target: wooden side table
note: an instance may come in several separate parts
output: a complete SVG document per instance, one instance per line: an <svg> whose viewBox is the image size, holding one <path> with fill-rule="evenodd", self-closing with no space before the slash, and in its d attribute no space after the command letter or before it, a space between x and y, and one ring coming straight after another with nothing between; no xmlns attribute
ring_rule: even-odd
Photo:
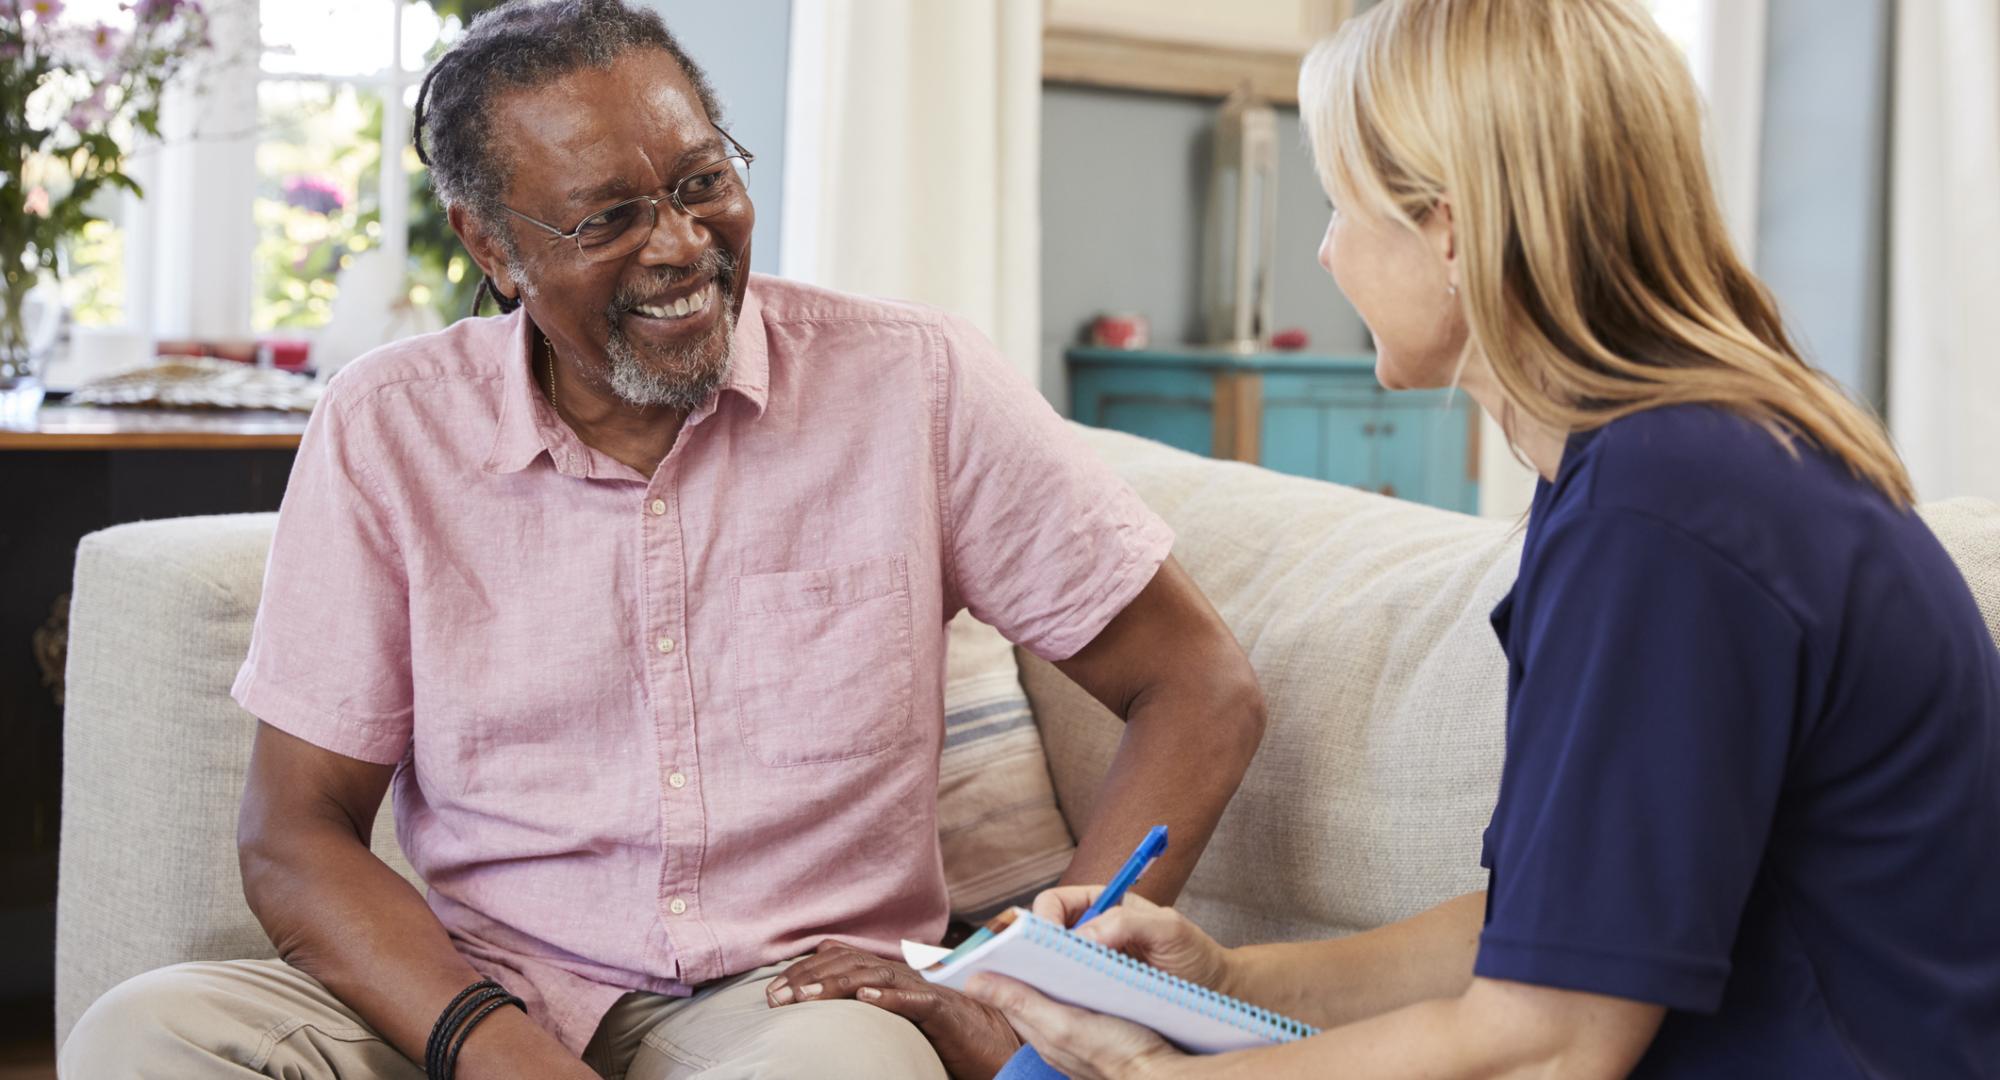
<svg viewBox="0 0 2000 1080"><path fill-rule="evenodd" d="M158 410L51 405L40 410L32 427L0 428L0 736L9 750L0 756L0 955L37 960L0 965L0 1011L43 1013L43 1028L52 1023L54 907L61 764L60 670L66 643L66 610L77 542L87 533L113 525L153 518L277 510L306 421L305 414L256 411Z"/></svg>
<svg viewBox="0 0 2000 1080"><path fill-rule="evenodd" d="M1373 356L1321 356L1286 353L1238 353L1189 347L1137 350L1074 348L1067 351L1073 415L1079 422L1141 435L1194 453L1263 465L1277 471L1317 478L1468 513L1478 512L1478 408L1466 394L1441 391L1384 391L1375 379Z"/></svg>

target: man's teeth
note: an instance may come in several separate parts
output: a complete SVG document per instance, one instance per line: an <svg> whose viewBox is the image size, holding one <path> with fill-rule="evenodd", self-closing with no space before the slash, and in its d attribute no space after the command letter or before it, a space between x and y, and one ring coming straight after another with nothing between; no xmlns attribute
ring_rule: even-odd
<svg viewBox="0 0 2000 1080"><path fill-rule="evenodd" d="M676 299L671 305L639 305L635 310L651 318L681 318L702 311L707 305L711 290L705 287L692 295Z"/></svg>

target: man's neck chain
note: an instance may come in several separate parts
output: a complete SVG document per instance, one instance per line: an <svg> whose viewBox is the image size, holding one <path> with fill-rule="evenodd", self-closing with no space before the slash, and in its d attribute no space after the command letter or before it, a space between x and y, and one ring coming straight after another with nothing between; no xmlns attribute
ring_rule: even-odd
<svg viewBox="0 0 2000 1080"><path fill-rule="evenodd" d="M547 395L549 403L552 409L557 409L556 376L556 354L553 344L544 337L543 342L546 356L547 368Z"/></svg>

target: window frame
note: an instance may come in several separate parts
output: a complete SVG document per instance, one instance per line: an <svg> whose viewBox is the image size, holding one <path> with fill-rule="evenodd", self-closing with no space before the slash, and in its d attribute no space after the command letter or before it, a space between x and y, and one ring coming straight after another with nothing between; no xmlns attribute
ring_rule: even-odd
<svg viewBox="0 0 2000 1080"><path fill-rule="evenodd" d="M261 0L226 0L209 5L218 61L206 66L195 87L174 87L163 110L163 141L134 152L130 169L147 196L123 195L119 225L123 233L122 318L99 329L143 334L150 339L252 340L272 331L257 331L253 315L256 290L255 155L264 135L258 108L259 91L266 81L350 86L385 100L377 178L381 233L378 243L398 266L406 264L409 250L410 192L404 149L409 143L411 117L402 103L409 89L421 82L424 70L405 68L403 52L409 0L356 0L352 14L386 18L391 38L390 63L372 74L267 71ZM216 189L214 179L242 173L247 154L250 198ZM188 283L199 281L204 301Z"/></svg>

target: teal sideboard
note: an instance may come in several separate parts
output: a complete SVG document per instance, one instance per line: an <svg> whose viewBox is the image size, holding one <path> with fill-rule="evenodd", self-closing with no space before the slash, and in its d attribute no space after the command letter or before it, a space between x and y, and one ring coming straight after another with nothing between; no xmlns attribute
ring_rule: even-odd
<svg viewBox="0 0 2000 1080"><path fill-rule="evenodd" d="M1259 464L1277 471L1317 478L1468 513L1478 510L1478 410L1466 394L1443 391L1384 391L1375 379L1373 358L1270 353L1242 354L1196 348L1129 350L1078 347L1066 351L1074 419L1086 424L1128 432L1196 453Z"/></svg>

